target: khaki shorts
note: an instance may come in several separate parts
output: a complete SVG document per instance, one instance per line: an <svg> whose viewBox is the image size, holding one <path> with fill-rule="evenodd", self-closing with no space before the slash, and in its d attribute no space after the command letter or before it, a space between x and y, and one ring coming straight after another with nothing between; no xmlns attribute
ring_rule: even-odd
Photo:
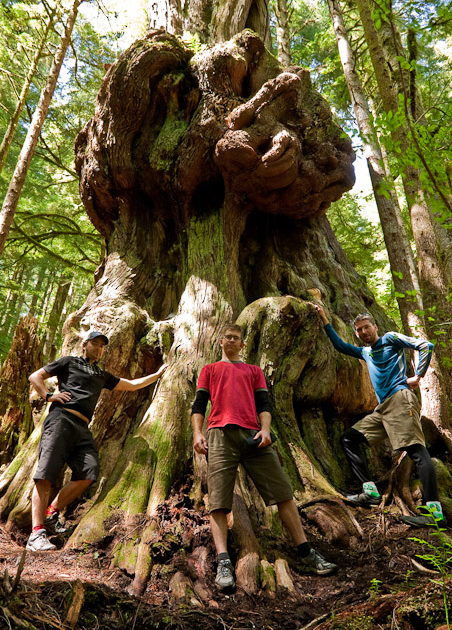
<svg viewBox="0 0 452 630"><path fill-rule="evenodd" d="M401 389L377 406L374 411L355 424L352 428L362 433L370 445L375 444L389 437L393 450L402 449L414 444L420 444L425 446L425 438L422 430L420 418L420 404L415 392L409 389Z"/></svg>
<svg viewBox="0 0 452 630"><path fill-rule="evenodd" d="M244 429L236 425L230 425L225 427L209 429L207 434L208 448L208 483L209 511L221 509L227 512L231 511L236 473L239 463L243 465L247 473L251 478L266 505L271 505L291 499L293 496L289 481L281 466L278 456L272 445L261 449L247 444L246 440L258 432L254 430Z"/></svg>

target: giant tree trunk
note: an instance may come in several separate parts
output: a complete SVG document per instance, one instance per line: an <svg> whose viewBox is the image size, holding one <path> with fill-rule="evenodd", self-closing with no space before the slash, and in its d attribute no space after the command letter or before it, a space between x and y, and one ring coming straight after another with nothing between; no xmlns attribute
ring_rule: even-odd
<svg viewBox="0 0 452 630"><path fill-rule="evenodd" d="M356 312L371 310L382 329L391 325L342 252L324 215L329 205L354 184L351 143L333 122L327 103L312 90L308 73L296 67L285 72L250 30L194 56L177 38L156 30L127 50L106 74L98 99L95 115L78 137L75 150L82 198L91 220L107 241L107 253L95 285L84 306L67 319L63 353L77 353L83 333L91 327L105 331L111 339L104 356L106 367L120 376L135 377L155 370L164 359L171 366L152 389L102 394L91 426L100 449L101 475L95 493L68 545L97 541L113 535L113 562L135 575L135 592L143 591L153 563L152 544L159 526L159 509L174 484L194 465L197 481L193 489L193 499L202 508L206 461L193 456L190 411L200 368L219 357L218 336L223 323L238 319L246 329L244 358L263 367L274 404L274 428L279 437L279 449L298 499L331 492L346 482L337 450L343 418L369 411L376 403L367 372L360 362L335 353L309 300L322 296L342 337L353 339L348 325ZM233 527L240 532L241 584L259 586L256 544L242 506L251 507L252 520L274 527L272 509L266 509L243 473L239 474ZM25 524L30 520L29 501L37 438L36 431L0 480L1 517Z"/></svg>
<svg viewBox="0 0 452 630"><path fill-rule="evenodd" d="M180 0L149 0L149 29L164 29L169 33L181 36L185 33L197 36L202 43L225 42L237 33L247 28L251 29L263 39L266 46L270 46L270 26L268 0L225 0L220 3L203 0L185 0L182 9Z"/></svg>

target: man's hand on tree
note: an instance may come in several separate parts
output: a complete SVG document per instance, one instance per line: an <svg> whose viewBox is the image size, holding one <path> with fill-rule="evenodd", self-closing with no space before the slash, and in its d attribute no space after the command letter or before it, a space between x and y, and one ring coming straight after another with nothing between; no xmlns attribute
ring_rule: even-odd
<svg viewBox="0 0 452 630"><path fill-rule="evenodd" d="M315 309L325 325L329 323L329 321L325 313L323 308L320 304L314 303L310 303Z"/></svg>
<svg viewBox="0 0 452 630"><path fill-rule="evenodd" d="M415 376L407 378L406 382L409 388L412 390L419 388L419 385L421 377L419 375L415 375Z"/></svg>
<svg viewBox="0 0 452 630"><path fill-rule="evenodd" d="M202 454L206 455L208 451L208 447L207 442L205 436L201 433L196 433L198 434L194 434L193 445L194 445L194 449L198 454Z"/></svg>
<svg viewBox="0 0 452 630"><path fill-rule="evenodd" d="M167 364L163 364L156 373L156 376L160 377L167 369L170 366Z"/></svg>

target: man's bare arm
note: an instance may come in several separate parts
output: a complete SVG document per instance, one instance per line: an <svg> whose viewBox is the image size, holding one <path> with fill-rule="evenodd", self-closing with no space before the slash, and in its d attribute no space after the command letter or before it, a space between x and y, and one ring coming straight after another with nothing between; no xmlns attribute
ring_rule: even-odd
<svg viewBox="0 0 452 630"><path fill-rule="evenodd" d="M130 380L121 378L120 380L114 389L116 391L135 391L143 388L153 383L159 379L161 375L165 372L169 365L163 364L157 372L140 378Z"/></svg>
<svg viewBox="0 0 452 630"><path fill-rule="evenodd" d="M267 411L262 411L259 415L259 420L261 429L254 437L255 440L261 437L262 439L261 443L259 444L258 448L263 448L271 444L270 427L272 418L271 414Z"/></svg>
<svg viewBox="0 0 452 630"><path fill-rule="evenodd" d="M202 431L204 422L204 416L199 413L194 413L191 417L192 426L193 430L193 443L194 449L198 454L202 454L206 455L208 447L207 445L207 441Z"/></svg>
<svg viewBox="0 0 452 630"><path fill-rule="evenodd" d="M69 401L71 397L70 392L56 392L47 398L49 391L44 381L51 376L44 368L40 368L29 376L29 381L40 396L44 399L53 402L57 402L64 403Z"/></svg>

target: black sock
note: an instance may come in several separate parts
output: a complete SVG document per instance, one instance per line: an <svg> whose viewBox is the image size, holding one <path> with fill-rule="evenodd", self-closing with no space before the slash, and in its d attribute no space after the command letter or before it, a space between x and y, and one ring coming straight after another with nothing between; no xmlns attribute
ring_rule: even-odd
<svg viewBox="0 0 452 630"><path fill-rule="evenodd" d="M230 560L230 557L228 552L221 552L223 553L219 553L217 557L217 561L224 560Z"/></svg>
<svg viewBox="0 0 452 630"><path fill-rule="evenodd" d="M311 549L310 543L306 541L306 542L303 543L297 546L297 548L298 556L303 557L305 557L310 553Z"/></svg>

